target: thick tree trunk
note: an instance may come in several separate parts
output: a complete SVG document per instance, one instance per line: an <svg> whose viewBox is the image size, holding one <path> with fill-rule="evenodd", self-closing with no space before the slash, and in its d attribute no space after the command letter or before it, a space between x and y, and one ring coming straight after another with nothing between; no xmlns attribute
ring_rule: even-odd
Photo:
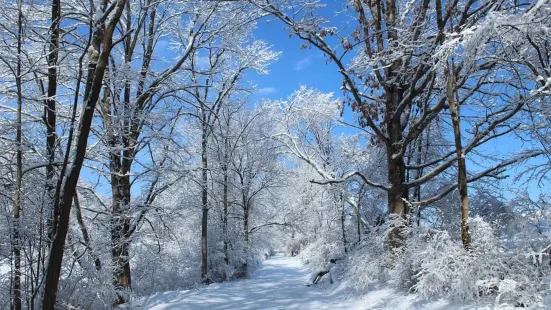
<svg viewBox="0 0 551 310"><path fill-rule="evenodd" d="M403 156L399 154L400 150L397 150L392 144L388 148L387 163L388 161L388 180L390 184L390 188L388 194L388 210L390 214L395 214L404 217L407 213L407 206L403 199L408 199L408 189L403 185L405 181L405 165Z"/></svg>
<svg viewBox="0 0 551 310"><path fill-rule="evenodd" d="M446 80L447 100L448 100L454 133L454 139L458 164L458 183L461 205L461 237L464 248L469 249L471 241L468 224L468 210L467 175L465 156L462 149L461 134L459 108L455 99L455 86L453 68L446 68Z"/></svg>
<svg viewBox="0 0 551 310"><path fill-rule="evenodd" d="M110 225L111 245L111 259L113 270L113 284L118 298L113 303L114 307L127 302L131 288L130 249L129 238L131 223L130 213L131 193L130 171L133 160L134 144L132 138L133 132L124 131L120 132L114 128L115 124L111 123L109 113L109 106L111 99L108 89L104 93L103 103L108 106L102 106L102 110L104 114L104 121L109 133L108 145L110 150L109 156L111 181L112 199L111 221ZM124 95L125 112L129 110L130 102L130 89L128 81L125 86ZM129 116L124 114L125 128L129 128L128 123Z"/></svg>
<svg viewBox="0 0 551 310"><path fill-rule="evenodd" d="M249 223L250 211L250 204L248 201L245 205L244 212L244 222L243 226L244 238L245 245L247 249L247 251L250 245Z"/></svg>
<svg viewBox="0 0 551 310"><path fill-rule="evenodd" d="M407 204L403 201L408 199L408 189L404 185L406 178L405 163L401 148L402 144L402 135L403 129L399 116L392 117L396 108L402 100L402 95L399 89L394 88L389 92L387 105L386 122L388 130L388 139L386 147L387 153L388 179L390 186L387 196L388 200L388 208L389 216L398 216L394 220L404 219L408 212ZM402 245L402 239L400 226L393 228L390 237L390 244L391 248L396 248Z"/></svg>
<svg viewBox="0 0 551 310"><path fill-rule="evenodd" d="M131 280L130 259L129 255L130 245L128 240L131 223L130 224L129 210L131 198L130 193L130 183L129 172L125 169L120 169L120 167L112 167L117 170L111 172L111 177L113 196L113 200L111 226L111 249L113 270L113 284L117 293L117 299L114 304L115 307L128 301L128 292L131 288ZM120 164L120 162L114 161L112 165Z"/></svg>
<svg viewBox="0 0 551 310"><path fill-rule="evenodd" d="M108 138L107 145L109 148L109 167L111 179L112 201L110 230L111 246L111 259L113 270L113 285L117 295L116 299L113 303L114 307L127 302L128 298L128 293L131 289L130 249L129 239L132 222L130 216L131 191L130 172L132 163L135 144L133 138L134 132L129 131L130 126L128 124L129 115L125 114L123 117L125 130L120 131L115 128L116 124L111 121L111 110L110 106L112 102L110 92L106 88L100 107ZM124 89L124 111L129 111L130 88L127 82Z"/></svg>
<svg viewBox="0 0 551 310"><path fill-rule="evenodd" d="M114 307L126 303L130 297L128 295L131 288L131 276L129 251L130 245L126 238L119 236L123 233L112 232L112 247L111 251L112 257L112 263L114 270L113 283L115 287L117 298L114 303Z"/></svg>

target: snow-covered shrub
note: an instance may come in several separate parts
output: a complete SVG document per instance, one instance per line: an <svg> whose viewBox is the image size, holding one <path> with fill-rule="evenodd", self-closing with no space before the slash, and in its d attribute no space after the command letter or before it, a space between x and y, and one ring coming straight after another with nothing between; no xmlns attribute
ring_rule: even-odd
<svg viewBox="0 0 551 310"><path fill-rule="evenodd" d="M197 232L191 231L185 228L192 226L200 219L191 211L186 212L180 211L182 215L178 221L170 221L168 214L150 214L151 225L144 225L134 238L131 250L132 288L134 296L142 296L164 291L168 291L192 288L200 283L200 252L196 250L200 248L200 240L197 236ZM178 207L176 201L173 206L167 203L166 209Z"/></svg>
<svg viewBox="0 0 551 310"><path fill-rule="evenodd" d="M392 258L388 253L386 245L387 237L387 229L383 226L379 227L372 227L369 234L364 237L361 242L348 257L347 264L348 268L344 276L349 279L351 284L354 289L360 292L366 290L371 284L379 282L386 282L388 279L388 273Z"/></svg>
<svg viewBox="0 0 551 310"><path fill-rule="evenodd" d="M144 242L134 247L136 254L132 262L133 291L138 296L154 294L158 292L189 288L198 284L200 277L199 269L197 263L199 256L195 254L187 253L179 253L175 243L169 244L164 244L165 248L160 252L156 246Z"/></svg>
<svg viewBox="0 0 551 310"><path fill-rule="evenodd" d="M300 253L299 258L312 269L320 268L326 265L329 260L343 257L344 251L342 240L338 237L336 233L334 234L327 233L313 242L307 243Z"/></svg>
<svg viewBox="0 0 551 310"><path fill-rule="evenodd" d="M284 251L287 255L291 256L295 256L300 253L303 249L308 244L308 240L305 238L293 238L287 242L284 247Z"/></svg>
<svg viewBox="0 0 551 310"><path fill-rule="evenodd" d="M401 252L389 254L387 240L388 233L391 226L387 224L372 230L353 251L349 256L347 262L346 277L353 288L361 292L366 290L372 285L380 283L419 294L425 298L441 296L454 300L474 300L482 298L492 298L497 305L538 306L550 292L550 284L545 276L551 271L548 261L538 259L546 255L540 255L534 260L533 256L525 254L524 249L504 247L505 242L499 239L491 225L478 216L469 221L472 240L469 250L465 250L460 240L454 238L446 231L422 228L407 228L402 231L408 234Z"/></svg>
<svg viewBox="0 0 551 310"><path fill-rule="evenodd" d="M527 277L526 273L537 272L537 266L527 264L518 253L505 248L499 243L490 224L475 216L469 223L472 239L470 250L465 250L459 240L453 240L446 231L434 231L429 233L425 241L418 236L412 236L400 264L410 265L415 273L411 290L415 291L425 297L440 296L445 296L451 299L472 300L489 295L512 302L528 305L541 301L536 288L538 279L533 277Z"/></svg>
<svg viewBox="0 0 551 310"><path fill-rule="evenodd" d="M420 294L425 297L430 297L436 295L453 295L461 299L469 299L476 294L477 288L472 277L472 271L469 266L473 263L473 257L463 249L461 244L453 240L446 231L436 231L432 230L422 237L415 236L408 244L408 248L405 252L400 265L410 266L412 272L412 276L410 289Z"/></svg>
<svg viewBox="0 0 551 310"><path fill-rule="evenodd" d="M528 249L523 247L511 248L505 247L505 242L497 238L491 225L480 218L475 218L470 221L470 225L472 229L473 242L472 247L476 260L473 267L476 272L475 277L481 281L493 281L493 284L491 293L497 294L496 302L516 305L529 306L537 304L541 302L544 295L548 293L549 287L545 287L544 276L551 271L549 263L533 262L530 256L524 255ZM539 256L542 253L538 251Z"/></svg>

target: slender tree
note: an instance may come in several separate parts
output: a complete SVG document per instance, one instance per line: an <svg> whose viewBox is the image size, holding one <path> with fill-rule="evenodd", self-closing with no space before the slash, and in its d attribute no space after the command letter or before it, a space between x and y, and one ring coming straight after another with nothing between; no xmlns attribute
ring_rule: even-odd
<svg viewBox="0 0 551 310"><path fill-rule="evenodd" d="M22 309L21 262L21 249L22 245L21 234L21 213L22 201L21 197L22 191L23 152L22 135L22 113L23 105L22 72L22 56L23 34L23 1L19 0L17 6L17 62L16 66L15 77L17 92L16 136L15 140L16 152L16 171L14 192L13 221L13 251L13 309L18 310Z"/></svg>
<svg viewBox="0 0 551 310"><path fill-rule="evenodd" d="M465 155L462 152L461 132L459 108L456 102L456 97L454 92L455 88L453 62L452 60L452 64L445 69L446 79L447 100L449 105L454 135L454 142L456 151L458 172L458 186L461 204L461 239L463 244L466 249L470 248L471 239L468 225L469 209L467 185L467 172Z"/></svg>
<svg viewBox="0 0 551 310"><path fill-rule="evenodd" d="M48 68L47 75L47 94L44 109L44 120L46 127L46 153L48 164L46 167L46 192L48 199L47 205L52 206L55 195L55 173L54 166L56 147L56 142L57 138L56 131L57 120L56 100L58 81L58 62L60 43L61 4L60 0L53 0L51 4L51 24L49 29L50 33L48 54L47 59ZM58 210L50 210L48 217L48 243L53 237L54 230L53 223L55 222L54 218L58 216Z"/></svg>

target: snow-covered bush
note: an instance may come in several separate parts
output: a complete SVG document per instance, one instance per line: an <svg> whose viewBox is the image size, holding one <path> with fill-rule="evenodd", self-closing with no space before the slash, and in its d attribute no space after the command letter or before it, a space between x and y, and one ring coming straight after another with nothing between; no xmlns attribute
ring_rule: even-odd
<svg viewBox="0 0 551 310"><path fill-rule="evenodd" d="M465 250L460 241L452 239L447 232L443 231L432 233L425 243L418 237L413 236L403 258L403 262L409 262L415 272L414 283L410 288L425 297L437 296L445 296L452 299L471 300L486 296L492 296L496 298L496 302L523 305L533 305L541 302L541 274L548 266L534 264L516 249L509 249L503 246L495 234L492 226L479 217L474 217L469 223L473 242L468 250Z"/></svg>
<svg viewBox="0 0 551 310"><path fill-rule="evenodd" d="M461 299L469 299L477 294L477 287L470 267L473 262L473 256L464 250L459 242L452 240L447 231L429 231L423 238L415 237L411 240L403 258L403 265L411 266L412 274L412 279L410 289L417 292L425 297L430 297L436 295L452 295Z"/></svg>
<svg viewBox="0 0 551 310"><path fill-rule="evenodd" d="M330 233L328 232L312 242L306 244L299 255L300 259L311 268L318 269L316 268L321 268L327 264L332 259L342 258L344 254L342 239L340 239L336 233Z"/></svg>
<svg viewBox="0 0 551 310"><path fill-rule="evenodd" d="M388 279L388 274L391 258L387 251L386 245L387 229L384 227L372 227L369 234L364 237L362 241L349 256L347 262L348 267L344 277L350 279L351 286L358 291L365 291L371 284L379 282L386 282Z"/></svg>
<svg viewBox="0 0 551 310"><path fill-rule="evenodd" d="M452 238L450 232L423 228L410 228L404 230L408 235L401 253L390 255L388 250L386 239L389 225L379 227L368 235L349 257L346 274L352 287L361 292L367 290L371 284L382 283L400 289L405 289L418 294L425 298L441 296L454 300L474 300L482 298L492 298L497 305L533 306L540 304L550 292L549 282L544 276L550 272L549 262L538 258L546 256L539 254L535 260L533 255L526 255L523 249L505 247L503 242L495 235L493 226L476 216L469 221L472 240L469 250L465 250L460 240Z"/></svg>
<svg viewBox="0 0 551 310"><path fill-rule="evenodd" d="M153 244L148 244L144 242L134 248L136 253L133 260L133 291L137 296L154 294L158 292L182 289L187 289L198 284L200 279L199 269L196 264L200 257L195 252L179 252L180 249L176 246L176 242L170 243L165 243L163 250L159 251L157 246Z"/></svg>

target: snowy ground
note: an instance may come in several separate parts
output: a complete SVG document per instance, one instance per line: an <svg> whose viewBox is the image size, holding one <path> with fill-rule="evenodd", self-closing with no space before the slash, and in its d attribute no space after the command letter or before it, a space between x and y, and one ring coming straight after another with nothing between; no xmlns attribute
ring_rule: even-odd
<svg viewBox="0 0 551 310"><path fill-rule="evenodd" d="M460 310L473 309L494 309L494 307L479 305L450 305L446 300L425 301L414 295L389 289L376 289L365 295L360 297L345 293L338 285L306 287L310 274L297 258L277 255L264 262L263 266L254 273L250 279L211 285L199 290L192 290L160 293L137 301L132 305L133 309L171 310L182 309L236 310L269 309L355 309L362 310L367 309L390 310L413 309L439 310L444 309Z"/></svg>

